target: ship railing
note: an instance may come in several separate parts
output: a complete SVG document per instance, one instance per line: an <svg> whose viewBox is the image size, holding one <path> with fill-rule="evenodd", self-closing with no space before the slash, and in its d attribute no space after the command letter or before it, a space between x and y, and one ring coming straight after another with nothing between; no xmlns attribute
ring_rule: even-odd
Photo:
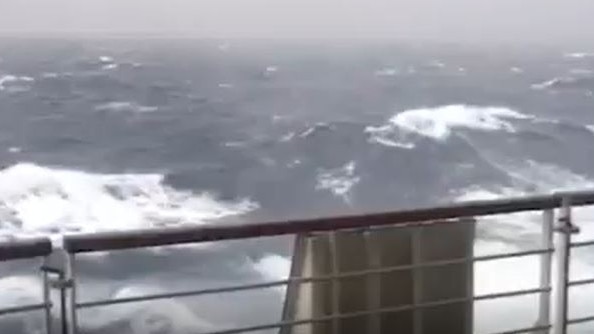
<svg viewBox="0 0 594 334"><path fill-rule="evenodd" d="M29 305L2 307L0 297L0 316L44 310L47 334L57 333L74 334L81 333L78 321L78 310L119 304L226 293L275 287L287 287L286 299L290 299L296 285L315 282L331 282L351 277L359 277L423 267L435 267L456 264L466 264L528 256L539 256L540 283L536 288L478 295L427 302L415 301L411 304L392 307L378 307L356 312L337 313L304 319L284 319L277 322L213 331L208 334L226 334L278 330L282 333L291 333L287 329L306 324L331 322L343 319L425 309L454 304L471 304L480 301L527 295L539 295L538 317L533 326L496 333L541 333L566 334L570 325L594 321L594 315L575 318L568 318L568 289L594 284L594 278L569 280L571 249L594 246L594 240L573 241L572 236L580 231L572 216L572 208L594 205L594 190L538 196L508 198L482 201L469 201L446 206L363 215L292 221L283 221L243 225L221 226L190 226L129 231L71 235L63 237L63 245L52 250L50 239L38 238L22 241L0 242L0 261L9 261L26 258L45 257L44 264L40 267L43 289L42 303ZM457 222L472 223L474 218L530 211L542 211L541 239L539 248L516 252L430 262L403 266L391 266L311 277L296 277L259 283L100 300L80 301L76 293L80 283L77 277L76 259L79 254L162 246L293 235L298 242L315 235L335 233L339 231L362 231L381 228L417 228ZM52 289L59 291L59 303L52 303L49 296ZM380 332L377 326L370 328L369 334Z"/></svg>

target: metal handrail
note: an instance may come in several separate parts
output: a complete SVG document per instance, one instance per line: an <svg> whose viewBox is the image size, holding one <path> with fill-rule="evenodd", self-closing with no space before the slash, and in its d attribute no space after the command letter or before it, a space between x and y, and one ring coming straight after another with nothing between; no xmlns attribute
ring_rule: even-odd
<svg viewBox="0 0 594 334"><path fill-rule="evenodd" d="M280 286L285 286L294 283L302 284L306 283L331 281L336 279L340 279L360 277L371 275L383 274L420 268L436 267L475 262L480 262L552 253L553 249L539 249L526 251L482 256L439 261L426 262L415 265L407 265L389 266L376 269L344 272L339 274L310 277L296 277L283 280L272 281L254 284L238 285L223 287L190 291L185 291L121 298L100 300L77 303L76 308L87 308L118 304L153 300L195 296L211 294L225 293L249 290L269 288Z"/></svg>
<svg viewBox="0 0 594 334"><path fill-rule="evenodd" d="M205 333L208 334L235 334L247 332L292 326L330 321L334 319L345 319L359 317L374 314L394 313L408 311L416 309L431 308L453 304L468 303L466 302L513 297L527 295L550 291L550 288L538 288L534 289L529 289L507 292L482 295L472 297L456 298L449 299L430 302L389 307L330 315L313 318L288 321L231 329Z"/></svg>
<svg viewBox="0 0 594 334"><path fill-rule="evenodd" d="M573 248L586 247L590 246L594 246L594 240L588 240L590 241L573 242L569 245Z"/></svg>
<svg viewBox="0 0 594 334"><path fill-rule="evenodd" d="M571 281L568 282L568 287L578 286L583 285L587 285L594 284L594 278L589 278L591 279L586 279Z"/></svg>
<svg viewBox="0 0 594 334"><path fill-rule="evenodd" d="M41 238L31 238L0 242L0 262L12 260L31 258L45 256L49 255L52 250L52 246L51 241L47 238L39 237Z"/></svg>
<svg viewBox="0 0 594 334"><path fill-rule="evenodd" d="M43 303L40 303L36 304L26 305L10 307L0 309L0 316L2 316L10 314L21 313L35 311L45 309L52 306L51 304Z"/></svg>
<svg viewBox="0 0 594 334"><path fill-rule="evenodd" d="M39 237L41 238L29 238L16 240L4 241L0 242L0 262L34 258L41 257L46 257L50 255L52 251L52 242L47 238ZM51 309L53 305L49 298L48 277L44 273L43 278L43 289L42 294L43 302L32 304L4 307L0 307L0 316L19 314L43 310L45 311L45 315L46 331L48 334L52 332L51 323Z"/></svg>
<svg viewBox="0 0 594 334"><path fill-rule="evenodd" d="M568 320L567 323L572 325L586 322L593 322L594 320L594 316L585 316L587 317L583 317L571 319Z"/></svg>
<svg viewBox="0 0 594 334"><path fill-rule="evenodd" d="M189 226L170 228L160 228L125 231L79 234L64 237L64 248L71 253L77 253L160 246L178 244L276 236L301 233L322 232L337 230L365 228L380 226L406 226L417 222L443 220L464 217L481 216L529 211L553 209L562 207L564 198L570 197L572 206L594 205L594 191L582 191L584 192L558 193L547 195L524 197L518 197L494 200L476 201L469 201L446 206L382 213L305 220L281 221L255 224L220 226Z"/></svg>
<svg viewBox="0 0 594 334"><path fill-rule="evenodd" d="M282 221L246 225L208 226L190 226L72 235L63 237L63 268L52 274L57 275L57 281L50 282L47 277L48 271L44 273L44 303L11 307L0 309L2 315L45 309L48 333L51 329L51 309L53 305L49 301L49 288L59 289L61 294L60 302L62 326L72 334L77 334L77 309L133 302L267 288L312 282L329 281L351 277L382 274L395 271L502 259L522 256L541 255L541 277L539 288L504 292L421 303L415 300L411 305L380 308L376 306L363 311L347 313L336 313L308 319L303 319L218 331L210 334L228 334L284 327L368 315L413 310L457 303L467 303L481 300L510 297L531 294L540 294L540 316L534 327L496 333L503 334L553 330L555 334L565 333L567 325L594 320L594 316L567 319L567 288L594 283L594 278L570 281L567 276L572 248L594 246L594 240L572 242L571 236L576 230L571 221L571 207L594 205L594 191L581 191L538 196L509 198L496 200L470 201L444 206L392 212L306 220ZM414 227L461 222L463 218L512 213L542 210L544 215L542 248L516 252L445 260L378 268L372 267L367 270L340 272L314 277L292 277L282 280L251 284L106 300L79 302L76 296L75 258L77 253L138 248L179 244L289 235L314 236L318 233L337 231L355 231L384 228ZM49 258L52 251L52 244L48 238L32 238L18 241L0 242L0 261L6 261L44 256ZM551 266L553 253L564 270L555 278L562 298L553 301L566 313L556 313L557 318L552 321L548 317L551 298ZM555 208L562 208L558 226L553 230ZM562 236L559 245L553 245L552 237L554 231Z"/></svg>

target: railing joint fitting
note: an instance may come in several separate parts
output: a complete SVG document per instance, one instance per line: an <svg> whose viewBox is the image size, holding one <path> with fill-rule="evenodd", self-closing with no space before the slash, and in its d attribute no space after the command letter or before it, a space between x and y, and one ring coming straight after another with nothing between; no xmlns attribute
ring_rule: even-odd
<svg viewBox="0 0 594 334"><path fill-rule="evenodd" d="M580 228L577 226L570 223L571 224L565 224L561 226L555 228L554 231L557 232L565 234L579 234L580 232Z"/></svg>
<svg viewBox="0 0 594 334"><path fill-rule="evenodd" d="M65 289L70 288L72 287L74 283L72 279L59 279L55 280L51 280L49 283L50 287L57 289Z"/></svg>

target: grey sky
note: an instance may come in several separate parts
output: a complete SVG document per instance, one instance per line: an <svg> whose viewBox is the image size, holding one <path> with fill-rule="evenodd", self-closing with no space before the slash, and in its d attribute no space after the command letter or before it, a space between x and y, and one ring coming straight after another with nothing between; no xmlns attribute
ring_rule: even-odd
<svg viewBox="0 0 594 334"><path fill-rule="evenodd" d="M587 42L594 45L594 0L588 0L0 0L0 32L37 33L54 33L163 34L181 34L201 37L300 38L320 37L325 38L425 38L452 41L479 41L483 40L544 42L548 41Z"/></svg>

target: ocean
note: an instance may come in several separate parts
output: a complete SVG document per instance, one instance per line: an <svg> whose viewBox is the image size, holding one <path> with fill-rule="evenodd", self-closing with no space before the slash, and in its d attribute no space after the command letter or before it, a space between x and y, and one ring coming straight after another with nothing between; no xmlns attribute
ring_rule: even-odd
<svg viewBox="0 0 594 334"><path fill-rule="evenodd" d="M0 239L48 235L58 245L62 234L197 224L237 223L384 211L420 207L473 199L484 199L594 187L594 53L549 47L488 47L377 41L305 41L150 39L36 39L0 38ZM292 243L289 237L96 254L81 256L77 267L82 284L80 298L86 300L280 279L288 274ZM264 291L160 301L81 311L81 333L193 333L278 320L283 298L282 288ZM533 246L539 230L537 213L495 217L497 224L478 224L477 253L501 252ZM477 292L494 292L534 286L539 276L536 257L477 266ZM476 306L476 332L531 326L535 315L535 297L530 296ZM36 261L19 261L0 265L0 305L11 305L40 300ZM11 333L42 333L43 321L39 315L6 317L0 327ZM594 269L594 259L584 252L573 262L577 277ZM583 231L578 238L594 236L587 223L591 210L581 209L577 211ZM588 308L594 289L575 296L575 313Z"/></svg>

